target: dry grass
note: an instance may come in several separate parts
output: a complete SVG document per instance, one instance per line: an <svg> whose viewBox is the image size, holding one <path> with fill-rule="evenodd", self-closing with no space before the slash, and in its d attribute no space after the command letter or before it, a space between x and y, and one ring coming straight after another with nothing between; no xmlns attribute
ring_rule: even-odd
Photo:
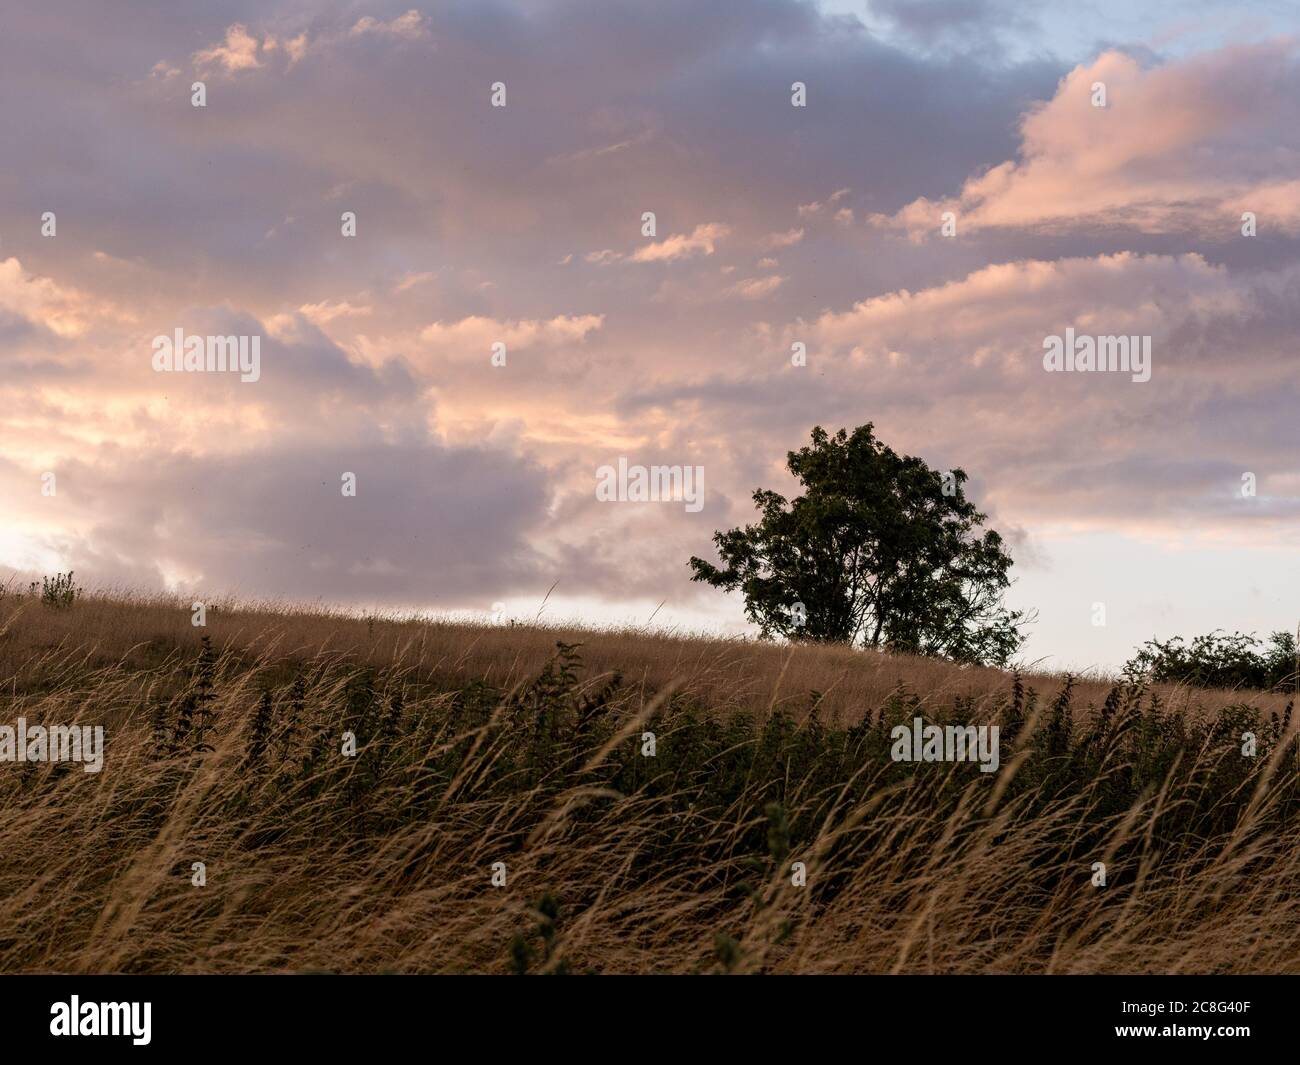
<svg viewBox="0 0 1300 1065"><path fill-rule="evenodd" d="M1012 680L999 672L829 648L785 647L662 635L371 619L220 603L203 630L192 627L187 602L100 595L60 610L11 595L0 601L0 721L105 724L109 747L101 774L66 766L0 764L0 972L418 971L783 972L1300 972L1300 783L1293 718L1282 697L1181 690L1125 691L1098 677L1076 685L1062 708L1060 677L1026 677L1044 696L1012 699ZM886 727L916 714L931 720L998 721L1008 730L1000 773L985 776L969 765L892 763ZM210 751L178 726L195 694L202 633L213 642ZM1238 754L1244 726L1261 734L1255 759ZM582 664L556 657L556 642L581 643ZM338 737L354 730L360 754L342 758ZM790 862L807 864L808 887L791 885ZM644 730L656 732L657 757L639 756ZM1090 885L1092 862L1107 863L1108 886ZM207 863L207 886L191 886L192 862ZM495 861L507 863L507 887L490 886Z"/></svg>
<svg viewBox="0 0 1300 1065"><path fill-rule="evenodd" d="M922 698L922 707L945 705L957 696L986 703L1006 694L1010 677L998 669L959 666L943 660L824 646L793 646L710 636L672 635L656 630L592 630L537 623L509 626L431 617L413 620L273 603L216 601L202 630L191 625L190 602L167 596L147 596L112 590L79 600L75 611L46 610L37 602L0 599L0 630L12 630L0 643L0 667L7 676L35 653L58 648L78 648L91 666L149 667L174 650L197 656L202 633L222 648L262 651L274 645L276 653L295 660L330 653L379 668L399 664L438 684L459 687L477 680L506 688L537 673L554 654L556 641L581 642L586 666L594 673L618 671L634 683L654 692L671 683L714 710L746 709L762 713L779 706L801 714L810 691L822 692L821 721L851 725L879 706L902 685ZM1231 701L1256 707L1265 713L1282 711L1286 697L1253 691L1208 691L1158 684L1154 688L1169 708L1192 715ZM1076 703L1100 705L1114 679L1099 675L1075 678ZM1064 678L1059 674L1027 672L1025 683L1042 691L1058 689ZM26 611L21 624L12 620L19 611Z"/></svg>

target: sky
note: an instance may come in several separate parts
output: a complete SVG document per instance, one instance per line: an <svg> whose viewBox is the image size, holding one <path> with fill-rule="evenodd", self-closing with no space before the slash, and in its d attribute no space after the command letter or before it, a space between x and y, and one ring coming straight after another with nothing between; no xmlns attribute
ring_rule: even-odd
<svg viewBox="0 0 1300 1065"><path fill-rule="evenodd" d="M1293 628L1300 614L1300 370L1296 339L1300 316L1300 9L1291 3L1007 4L986 0L790 0L318 3L303 0L113 5L56 1L7 11L0 60L0 573L74 570L84 583L373 607L747 632L740 600L690 580L689 557L712 556L712 533L754 520L753 490L794 488L783 462L813 428L872 424L891 448L970 475L966 490L1015 557L1009 605L1037 610L1023 657L1056 668L1115 668L1150 637ZM619 463L703 467L703 504L601 500L598 470ZM1046 370L1045 338L1073 335L1150 337L1150 374ZM156 337L259 336L258 374L159 371Z"/></svg>

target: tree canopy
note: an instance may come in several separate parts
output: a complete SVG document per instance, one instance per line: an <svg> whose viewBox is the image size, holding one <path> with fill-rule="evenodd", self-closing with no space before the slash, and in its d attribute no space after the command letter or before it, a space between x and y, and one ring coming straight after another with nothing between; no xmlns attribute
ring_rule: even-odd
<svg viewBox="0 0 1300 1065"><path fill-rule="evenodd" d="M1003 666L1023 643L1024 612L1006 610L1002 602L1012 561L997 531L980 529L986 518L963 495L967 474L958 468L941 474L919 458L898 454L877 439L870 422L849 433L842 428L832 437L819 425L811 431L811 445L788 453L787 465L804 492L790 501L774 491L757 489L752 496L761 517L757 523L713 535L721 566L692 556L693 579L744 594L746 614L766 637L845 643Z"/></svg>

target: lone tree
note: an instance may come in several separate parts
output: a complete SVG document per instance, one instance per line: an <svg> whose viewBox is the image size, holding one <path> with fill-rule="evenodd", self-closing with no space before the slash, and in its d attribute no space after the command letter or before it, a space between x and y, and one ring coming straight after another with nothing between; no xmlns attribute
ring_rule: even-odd
<svg viewBox="0 0 1300 1065"><path fill-rule="evenodd" d="M787 455L787 465L805 491L790 502L776 492L759 489L752 496L762 518L757 524L713 535L723 567L692 557L693 579L745 595L747 617L760 626L762 636L855 644L984 664L1005 665L1024 640L1019 627L1028 621L1023 611L1009 611L1001 604L1012 562L997 531L979 529L986 518L962 494L967 474L958 468L942 475L918 458L898 454L877 440L871 422L848 433L842 429L832 437L818 425L812 431L811 444Z"/></svg>

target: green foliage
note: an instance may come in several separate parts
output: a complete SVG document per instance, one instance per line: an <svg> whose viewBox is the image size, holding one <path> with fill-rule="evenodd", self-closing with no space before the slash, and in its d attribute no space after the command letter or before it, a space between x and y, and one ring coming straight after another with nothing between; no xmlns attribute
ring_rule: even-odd
<svg viewBox="0 0 1300 1065"><path fill-rule="evenodd" d="M359 826L379 815L401 825L470 815L477 805L505 801L535 809L539 825L556 797L574 788L593 788L661 805L665 815L646 827L636 868L647 869L688 849L702 865L736 852L759 862L760 878L804 854L834 806L848 807L889 785L904 784L931 794L936 827L961 791L954 781L991 787L996 774L983 775L972 765L892 762L890 728L920 715L935 723L976 724L970 701L956 696L946 709L927 704L900 684L882 707L851 728L828 728L810 716L800 723L779 709L760 720L746 713L718 715L672 699L653 725L659 738L656 757L641 756L638 726L598 761L594 756L621 732L632 708L615 679L582 677L579 648L560 642L555 656L532 682L506 693L477 681L442 701L439 714L406 715L404 688L381 670L322 674L305 690L301 675L286 692L317 737L307 756L263 796L275 802L302 789L353 811ZM1006 801L1019 800L1026 815L1061 796L1094 794L1090 822L1099 840L1110 821L1154 789L1169 785L1168 812L1152 824L1156 842L1176 850L1210 829L1233 825L1247 807L1251 780L1284 734L1282 723L1263 720L1253 709L1233 704L1192 723L1168 711L1139 683L1115 684L1100 708L1074 709L1074 681L1069 676L1028 733L1039 696L1016 673L1007 696L981 718L1000 725L1004 767L1015 750L1029 753L1006 788ZM249 719L249 748L269 754L271 696L267 693ZM346 726L361 727L368 718L376 723L358 736L358 757L339 758L337 738ZM1293 774L1283 788L1289 808L1300 814L1300 782ZM1242 731L1257 733L1260 753L1248 759L1238 752ZM599 804L577 806L568 814L572 823L603 816ZM505 854L524 843L518 828L493 839ZM375 692L381 685L390 691L381 714ZM687 826L697 826L687 845L679 834ZM1083 836L1068 846L1085 848Z"/></svg>
<svg viewBox="0 0 1300 1065"><path fill-rule="evenodd" d="M535 962L540 962L540 972L555 975L567 975L569 971L568 963L557 954L557 938L560 909L559 902L549 890L539 899L533 915L536 920L535 936L540 940L540 950L535 947L529 934L524 931L517 931L512 938L510 948L512 968L516 975L526 975Z"/></svg>
<svg viewBox="0 0 1300 1065"><path fill-rule="evenodd" d="M155 698L150 716L152 745L155 755L161 755L168 750L170 728L167 702L160 698Z"/></svg>
<svg viewBox="0 0 1300 1065"><path fill-rule="evenodd" d="M1184 683L1204 688L1275 690L1294 690L1296 685L1296 641L1292 632L1273 632L1265 644L1253 634L1227 633L1220 629L1209 634L1195 637L1189 643L1179 636L1162 642L1156 639L1148 640L1124 668L1125 675L1132 677L1144 676L1155 682Z"/></svg>
<svg viewBox="0 0 1300 1065"><path fill-rule="evenodd" d="M764 811L768 821L767 845L772 859L779 865L790 852L789 825L783 805L779 801L766 804Z"/></svg>
<svg viewBox="0 0 1300 1065"><path fill-rule="evenodd" d="M246 757L248 765L254 767L261 767L266 756L271 736L273 713L272 697L270 691L263 691L250 725L250 732Z"/></svg>
<svg viewBox="0 0 1300 1065"><path fill-rule="evenodd" d="M917 457L899 455L876 439L870 422L849 433L842 428L832 437L818 425L811 432L812 445L787 454L787 466L803 487L803 494L789 501L774 491L758 489L752 496L761 516L759 523L713 535L723 566L692 557L693 579L744 594L747 614L765 636L824 642L861 643L871 647L950 658L958 661L1004 665L1019 648L1026 616L1001 605L1012 561L998 533L980 529L986 517L963 496L967 473L957 468L946 479Z"/></svg>
<svg viewBox="0 0 1300 1065"><path fill-rule="evenodd" d="M216 655L209 636L205 634L202 638L202 647L196 669L193 707L194 749L201 752L215 749L207 741L207 737L213 726L214 716L213 703L215 699L214 688Z"/></svg>
<svg viewBox="0 0 1300 1065"><path fill-rule="evenodd" d="M71 607L79 596L83 594L83 590L74 585L73 574L70 570L67 574L59 573L52 578L47 576L43 578L41 597L42 604L57 609L65 609Z"/></svg>
<svg viewBox="0 0 1300 1065"><path fill-rule="evenodd" d="M742 956L742 950L739 942L729 935L720 932L715 934L714 947L714 954L717 964L724 973L731 973L740 961Z"/></svg>
<svg viewBox="0 0 1300 1065"><path fill-rule="evenodd" d="M280 757L282 761L292 760L296 755L300 729L303 718L306 693L306 682L300 673L294 678L289 695L288 713L278 734L277 743Z"/></svg>

